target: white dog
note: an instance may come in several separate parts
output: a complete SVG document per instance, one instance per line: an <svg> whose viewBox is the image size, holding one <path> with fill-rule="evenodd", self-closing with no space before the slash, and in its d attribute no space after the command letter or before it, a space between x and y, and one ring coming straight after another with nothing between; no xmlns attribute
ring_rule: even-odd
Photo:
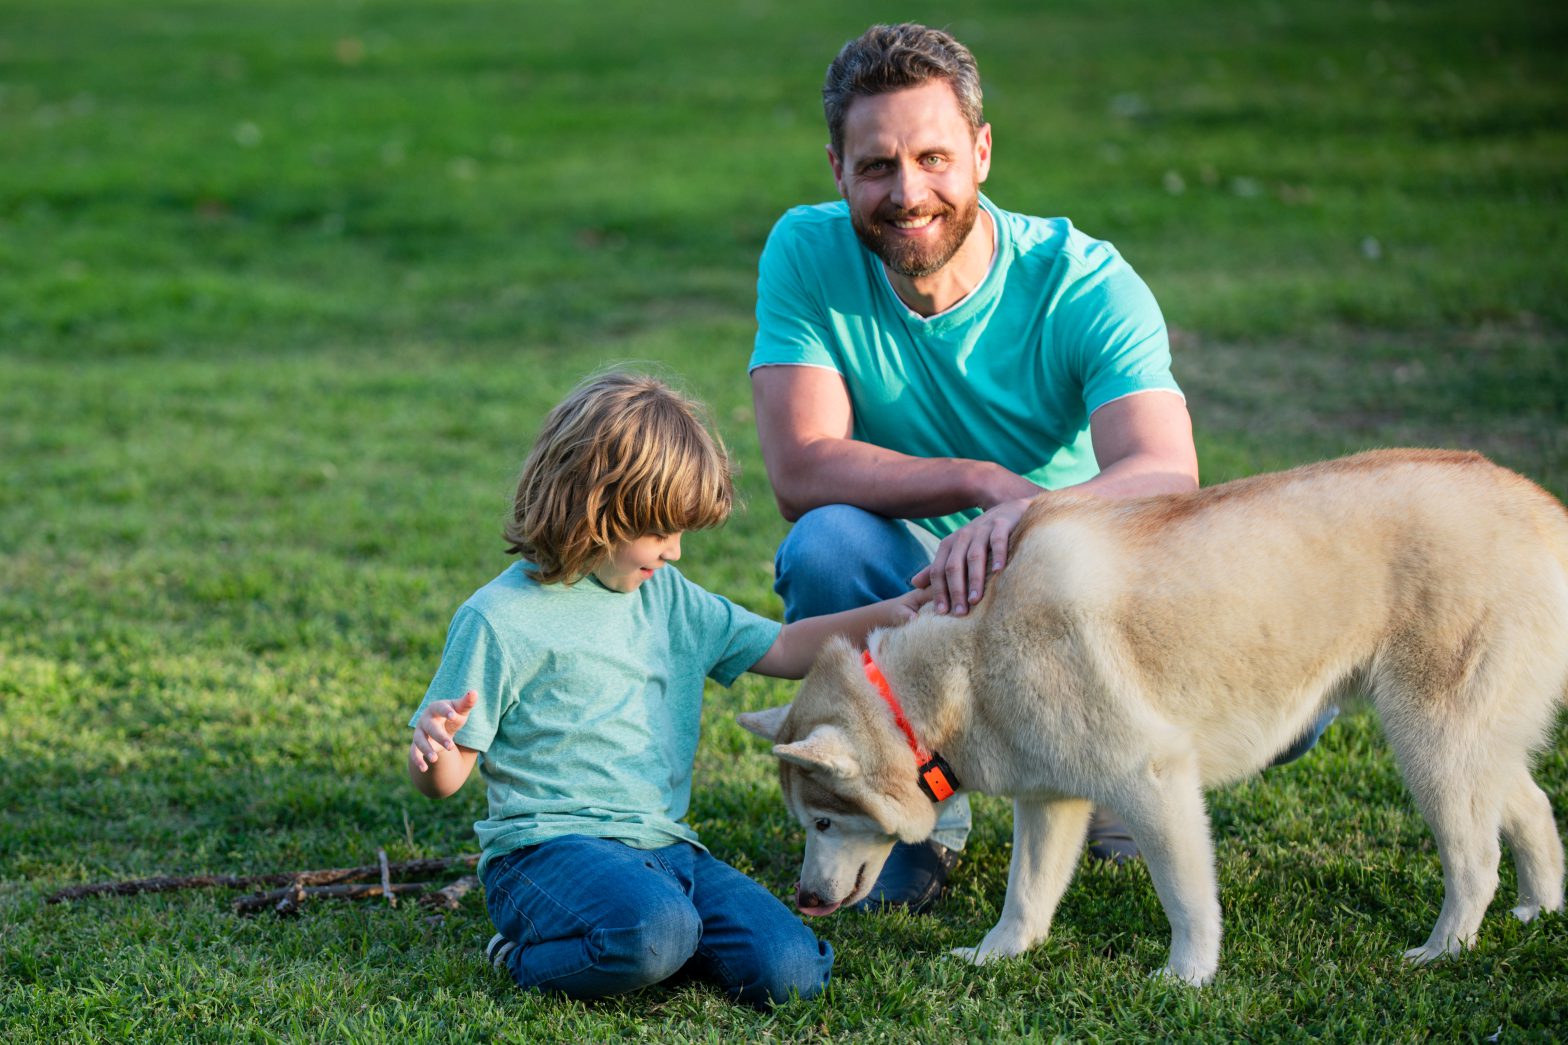
<svg viewBox="0 0 1568 1045"><path fill-rule="evenodd" d="M797 903L808 914L827 914L868 894L895 839L922 840L933 830L937 800L953 786L1015 798L1014 844L1001 918L977 946L956 952L976 962L1019 954L1044 938L1080 855L1092 802L1119 812L1141 849L1173 931L1166 973L1198 985L1212 979L1218 964L1222 920L1202 789L1254 773L1305 732L1328 703L1363 692L1377 709L1410 790L1435 835L1444 873L1444 903L1429 940L1406 957L1423 962L1470 946L1498 883L1499 833L1514 851L1520 894L1513 914L1526 921L1563 906L1564 855L1548 799L1530 776L1530 764L1568 693L1568 511L1543 489L1477 455L1431 451L1380 451L1177 495L1116 502L1051 494L1037 499L1015 533L1010 561L969 617L923 614L905 626L873 634L865 657L840 640L824 650L792 705L740 716L745 727L775 742L784 800L808 833Z"/></svg>

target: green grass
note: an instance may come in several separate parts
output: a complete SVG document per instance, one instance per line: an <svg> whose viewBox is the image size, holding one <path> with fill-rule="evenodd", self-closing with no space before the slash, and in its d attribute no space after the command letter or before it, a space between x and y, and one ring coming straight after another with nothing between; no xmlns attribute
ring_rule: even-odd
<svg viewBox="0 0 1568 1045"><path fill-rule="evenodd" d="M889 5L567 3L12 0L0 7L0 725L0 1018L10 1041L230 1040L1247 1039L1553 1039L1566 1033L1568 918L1519 927L1506 915L1512 868L1472 955L1417 971L1396 957L1430 929L1442 889L1435 851L1370 717L1350 716L1305 761L1212 796L1227 933L1218 983L1201 993L1152 981L1168 932L1145 870L1087 868L1067 894L1051 940L1025 958L976 971L939 957L980 937L1001 906L1010 837L1005 804L986 799L952 897L932 919L837 917L817 925L840 955L828 996L758 1016L697 985L588 1005L522 995L488 973L478 956L488 925L477 896L438 926L413 905L323 904L292 920L232 916L224 892L45 904L42 897L70 883L159 873L240 873L471 852L480 788L433 805L406 785L404 723L434 668L452 609L505 564L498 532L513 476L543 411L585 372L613 359L658 365L708 401L739 461L745 508L724 528L688 540L683 569L701 583L772 615L770 556L782 533L757 452L745 376L757 251L783 208L831 196L816 91L831 53L873 18L950 24L980 57L998 149L988 192L1005 208L1062 215L1122 248L1165 307L1209 482L1377 445L1472 446L1568 494L1567 16L1548 3L1375 2ZM790 686L751 678L709 699L691 819L715 851L783 894L795 872L801 838L785 820L770 756L730 716L788 698ZM1568 742L1559 731L1538 772L1560 815L1568 808Z"/></svg>

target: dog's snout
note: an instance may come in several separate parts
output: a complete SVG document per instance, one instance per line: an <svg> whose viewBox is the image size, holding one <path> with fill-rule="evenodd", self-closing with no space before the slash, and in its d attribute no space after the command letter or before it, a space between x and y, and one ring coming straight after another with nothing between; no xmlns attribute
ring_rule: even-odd
<svg viewBox="0 0 1568 1045"><path fill-rule="evenodd" d="M796 899L797 907L803 910L809 908L819 908L826 905L824 900L817 893L802 890L797 882L796 887Z"/></svg>

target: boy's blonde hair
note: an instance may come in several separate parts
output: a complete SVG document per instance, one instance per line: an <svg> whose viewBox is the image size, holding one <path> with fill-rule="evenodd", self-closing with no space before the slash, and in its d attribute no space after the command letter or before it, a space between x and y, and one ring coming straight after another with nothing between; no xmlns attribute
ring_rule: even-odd
<svg viewBox="0 0 1568 1045"><path fill-rule="evenodd" d="M734 500L731 466L723 445L704 422L702 407L654 377L626 372L608 372L582 381L547 417L524 464L515 496L513 512L504 531L509 552L524 555L534 566L528 573L541 583L574 582L591 572L615 545L652 533L668 534L717 526L729 516Z"/></svg>

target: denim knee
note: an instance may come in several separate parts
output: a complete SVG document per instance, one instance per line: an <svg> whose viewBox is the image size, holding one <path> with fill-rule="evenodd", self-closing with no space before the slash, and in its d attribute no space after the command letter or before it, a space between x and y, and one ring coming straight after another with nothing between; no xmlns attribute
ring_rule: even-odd
<svg viewBox="0 0 1568 1045"><path fill-rule="evenodd" d="M594 928L588 935L589 949L602 980L604 994L619 993L658 983L675 975L696 952L702 933L701 919L695 908L683 898L671 898L641 908L638 922L629 926Z"/></svg>
<svg viewBox="0 0 1568 1045"><path fill-rule="evenodd" d="M784 602L786 620L838 612L896 596L909 589L909 579L929 562L930 556L900 520L890 519L851 505L830 503L801 515L781 544L775 559L775 589Z"/></svg>
<svg viewBox="0 0 1568 1045"><path fill-rule="evenodd" d="M737 1000L761 1009L786 1002L793 996L806 1000L822 992L828 983L834 958L831 946L807 930L787 944L754 953L755 967L750 970L730 969L732 973L740 973L740 987L734 992Z"/></svg>

